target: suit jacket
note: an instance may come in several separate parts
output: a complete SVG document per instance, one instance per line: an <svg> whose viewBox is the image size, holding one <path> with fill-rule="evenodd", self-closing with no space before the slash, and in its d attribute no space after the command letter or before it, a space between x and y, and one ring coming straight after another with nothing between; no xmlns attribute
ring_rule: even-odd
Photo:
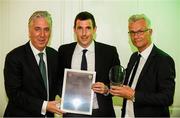
<svg viewBox="0 0 180 118"><path fill-rule="evenodd" d="M43 116L41 115L41 111L42 105L44 100L47 100L47 94L45 86L36 60L28 42L28 43L17 48L8 53L6 57L4 71L5 87L7 95L9 99L7 107L5 111L4 116L11 116L15 117L20 116ZM46 48L47 60L48 71L49 91L49 100L54 100L57 91L55 83L57 83L58 79L57 74L57 68L58 56L57 51L49 47ZM47 112L47 116L53 116L53 114Z"/></svg>
<svg viewBox="0 0 180 118"><path fill-rule="evenodd" d="M96 82L102 82L107 85L109 86L109 80L108 76L110 68L115 65L119 65L120 63L117 51L115 47L100 43L96 42L95 43L95 64L96 78ZM60 65L61 69L61 75L63 75L65 67L66 68L71 68L71 66L72 56L77 43L75 42L73 43L60 46L59 51L58 49ZM98 112L92 114L92 116L115 116L115 115L112 103L112 96L108 95L109 96L105 96L101 94L97 94L97 99L99 107L99 108ZM62 77L63 79L63 76Z"/></svg>
<svg viewBox="0 0 180 118"><path fill-rule="evenodd" d="M175 65L173 59L167 54L161 50L159 49L154 45L152 50L140 74L135 90L135 94L134 111L135 117L168 117L170 116L168 107L173 103L173 99L175 88ZM129 76L134 65L137 57L137 52L133 53L128 64L126 78L124 83L127 84L129 77ZM126 99L124 99L123 104L122 113L123 117L125 113L125 109Z"/></svg>

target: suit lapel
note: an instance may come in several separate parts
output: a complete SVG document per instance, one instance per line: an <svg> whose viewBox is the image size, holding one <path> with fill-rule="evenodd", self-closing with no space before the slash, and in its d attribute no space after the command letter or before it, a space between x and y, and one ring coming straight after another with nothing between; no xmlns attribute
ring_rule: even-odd
<svg viewBox="0 0 180 118"><path fill-rule="evenodd" d="M44 83L42 78L41 73L39 69L39 67L36 60L31 48L29 42L25 45L26 49L27 59L29 61L27 61L29 64L29 69L31 69L32 74L33 72L34 77L31 79L38 79L36 81L40 83L40 85L43 85L38 87L41 87L41 90L45 91L42 89L45 89Z"/></svg>
<svg viewBox="0 0 180 118"><path fill-rule="evenodd" d="M99 66L100 68L100 65L98 64L100 64L102 60L101 61L101 56L98 48L100 47L96 45L98 45L94 40L95 48L95 70L97 74L99 69L100 70Z"/></svg>
<svg viewBox="0 0 180 118"><path fill-rule="evenodd" d="M131 57L130 59L126 70L126 74L124 84L127 85L129 80L129 77L134 65L135 65L135 64L137 57L138 53L136 51Z"/></svg>
<svg viewBox="0 0 180 118"><path fill-rule="evenodd" d="M49 90L51 90L52 80L52 75L51 71L53 67L52 66L51 62L53 61L50 54L49 53L48 47L46 48L46 52L47 58L46 56L47 60L47 68L48 76L48 80Z"/></svg>
<svg viewBox="0 0 180 118"><path fill-rule="evenodd" d="M143 78L143 77L146 72L154 57L156 53L156 48L157 50L156 46L153 46L153 48L144 66L139 76L139 78L136 86L138 86L138 82L139 84L140 82Z"/></svg>
<svg viewBox="0 0 180 118"><path fill-rule="evenodd" d="M75 42L74 44L73 42L71 46L70 44L70 48L71 49L67 50L67 55L65 55L67 58L68 59L64 61L66 61L67 68L71 68L72 57L77 43Z"/></svg>

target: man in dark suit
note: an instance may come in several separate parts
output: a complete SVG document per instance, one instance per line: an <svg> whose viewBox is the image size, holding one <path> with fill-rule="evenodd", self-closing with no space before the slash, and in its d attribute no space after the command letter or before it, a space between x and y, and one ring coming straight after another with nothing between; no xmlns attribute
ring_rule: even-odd
<svg viewBox="0 0 180 118"><path fill-rule="evenodd" d="M123 87L113 87L109 92L113 95L119 96L124 98L122 110L122 117L170 117L169 109L168 107L173 104L173 100L175 88L175 65L173 59L167 54L158 48L153 44L151 40L152 30L150 27L150 22L148 18L143 14L130 16L129 21L129 34L133 45L138 48L138 52L133 53L128 64L126 76ZM137 60L139 56L139 65Z"/></svg>
<svg viewBox="0 0 180 118"><path fill-rule="evenodd" d="M115 117L115 113L113 107L112 100L112 96L108 94L108 87L110 83L108 77L109 71L112 66L121 64L120 63L117 51L115 47L97 42L93 40L93 35L95 34L96 30L96 25L95 20L93 15L88 12L85 11L78 14L75 19L74 24L74 32L76 35L77 42L72 43L60 46L60 47L58 51L59 55L59 59L61 71L61 75L63 75L64 71L65 68L69 68L81 70L81 62L84 48L86 51L87 49L86 56L87 66L87 70L92 71L96 71L96 83L92 85L92 88L95 93L93 100L93 111L91 116L78 114L70 114L68 113L63 116L66 117L70 117L74 116L79 117L85 116L83 117L95 117L99 116L103 117Z"/></svg>
<svg viewBox="0 0 180 118"><path fill-rule="evenodd" d="M30 41L23 45L15 49L8 53L6 57L4 71L5 87L8 98L8 102L7 107L4 114L5 117L34 117L53 116L53 113L61 114L63 112L56 106L59 102L54 100L56 95L58 91L57 85L58 81L58 59L58 52L53 49L47 46L51 32L52 24L52 20L50 14L46 11L37 11L32 14L29 20L29 25L28 23L29 31L29 35ZM42 65L41 67L37 65Z"/></svg>

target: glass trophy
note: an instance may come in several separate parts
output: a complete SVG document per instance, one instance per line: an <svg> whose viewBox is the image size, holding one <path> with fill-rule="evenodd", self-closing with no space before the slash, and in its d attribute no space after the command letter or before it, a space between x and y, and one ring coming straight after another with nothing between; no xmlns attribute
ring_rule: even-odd
<svg viewBox="0 0 180 118"><path fill-rule="evenodd" d="M120 65L115 65L117 66L113 66L110 70L109 73L110 87L113 86L122 86L123 84L126 72L124 68L125 67L123 67Z"/></svg>

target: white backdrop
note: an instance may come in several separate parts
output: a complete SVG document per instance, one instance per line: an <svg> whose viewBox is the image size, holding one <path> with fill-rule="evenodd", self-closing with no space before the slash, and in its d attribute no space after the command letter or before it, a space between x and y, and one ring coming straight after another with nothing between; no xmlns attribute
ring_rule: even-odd
<svg viewBox="0 0 180 118"><path fill-rule="evenodd" d="M97 24L97 36L96 41L103 42L117 47L121 63L125 68L129 59L129 58L132 53L132 49L129 44L128 32L127 23L128 17L133 14L140 13L144 13L150 18L152 22L153 34L153 39L155 44L162 49L168 53L174 58L176 66L177 77L176 78L176 92L173 106L171 108L172 112L172 116L180 116L180 101L178 101L180 94L178 95L180 91L180 86L179 88L180 80L179 81L180 76L179 72L180 66L180 60L179 56L180 46L177 44L180 44L180 4L179 0L0 0L0 96L0 116L2 116L7 103L7 99L4 88L4 79L3 74L4 60L7 53L11 50L18 46L22 45L28 41L28 31L27 26L29 17L34 11L39 10L45 10L49 11L52 15L53 19L53 30L51 39L50 46L56 49L61 45L67 43L74 41L73 35L73 25L75 16L81 11L85 10L91 12L94 16L96 20Z"/></svg>

